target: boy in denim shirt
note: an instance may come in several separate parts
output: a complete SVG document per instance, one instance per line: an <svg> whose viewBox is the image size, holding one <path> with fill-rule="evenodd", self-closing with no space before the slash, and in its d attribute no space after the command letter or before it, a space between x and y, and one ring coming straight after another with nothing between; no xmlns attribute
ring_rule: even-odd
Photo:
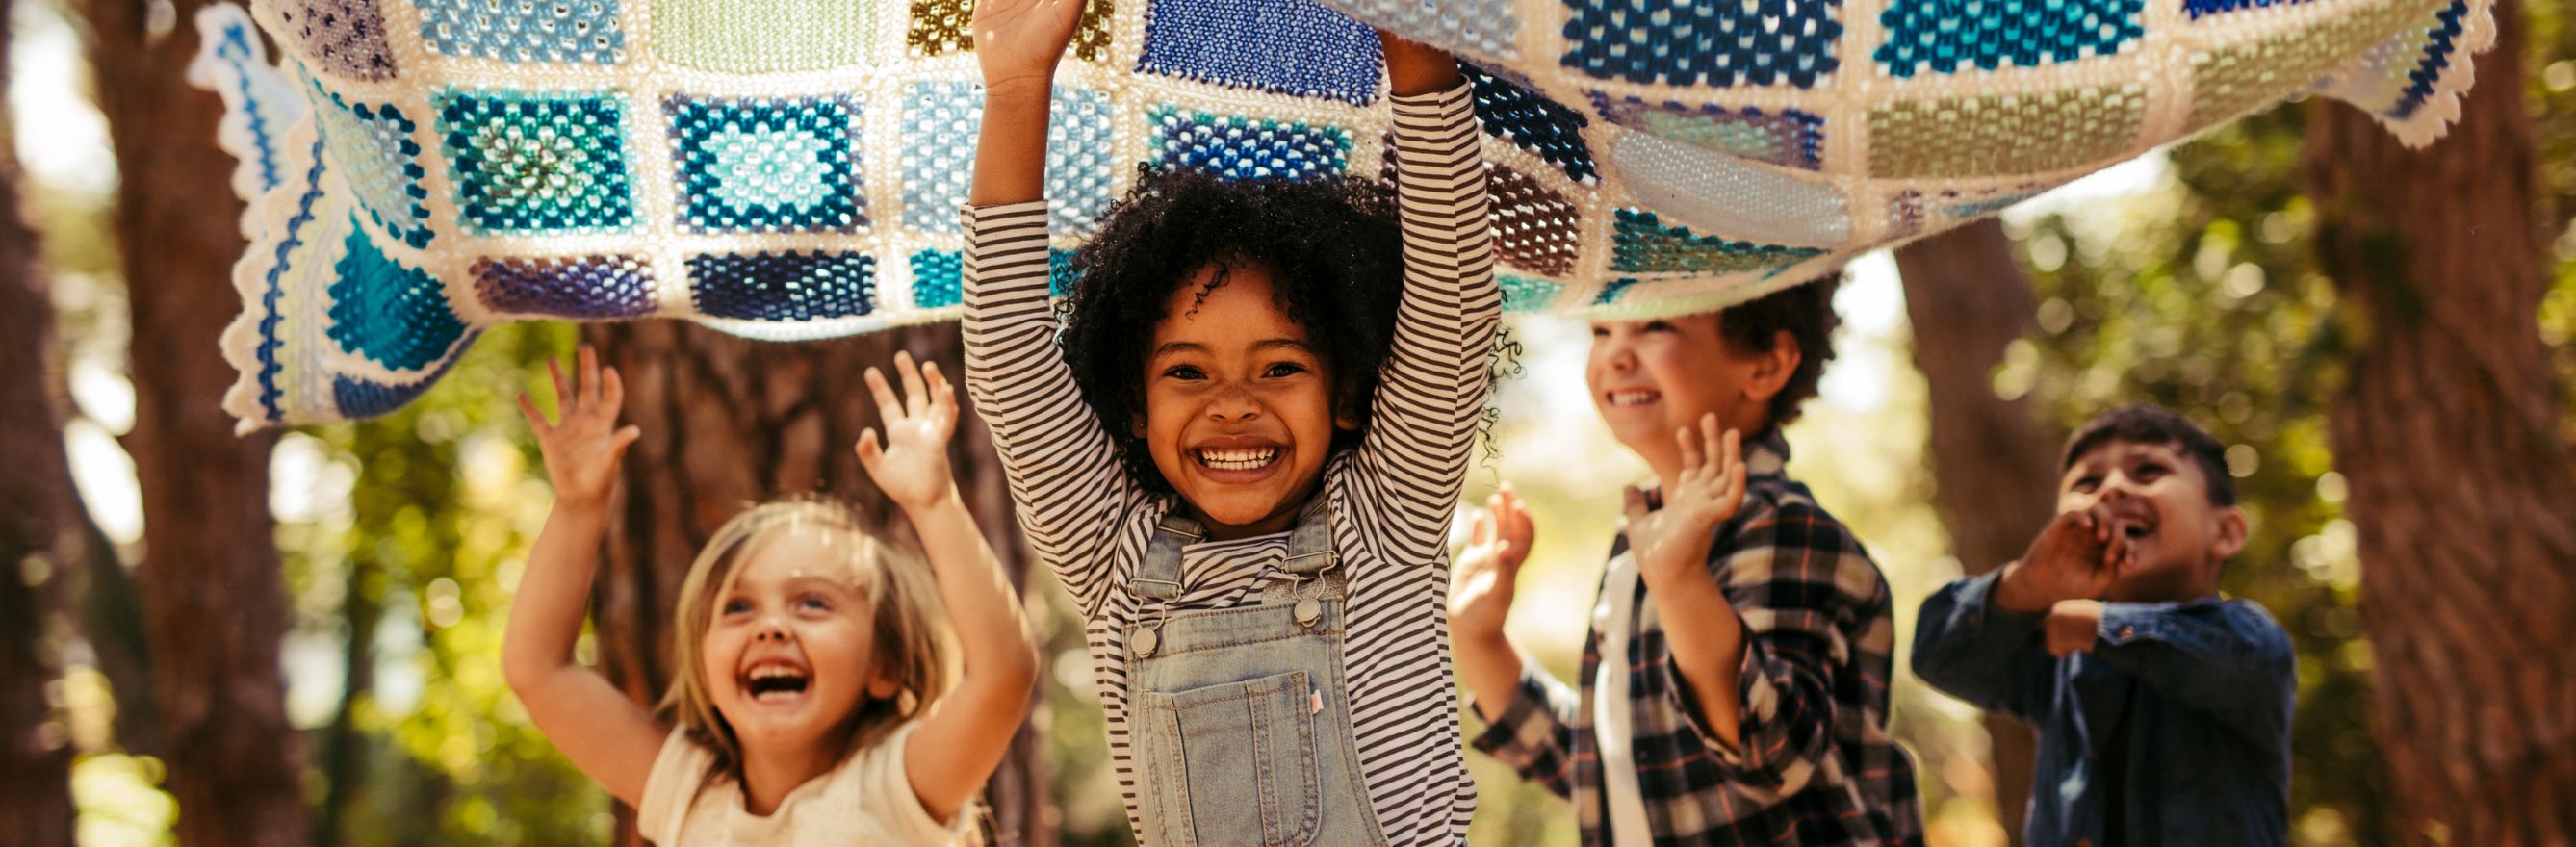
<svg viewBox="0 0 2576 847"><path fill-rule="evenodd" d="M2294 655L2287 635L2261 605L2217 596L2221 568L2245 544L2247 529L2218 443L2202 429L2169 409L2144 404L2099 415L2071 437L2064 455L2058 516L2040 533L2022 559L1988 575L1952 582L1922 605L1912 655L1913 670L1933 686L1978 706L2029 721L2039 728L2039 746L2025 835L2029 845L2277 845L2287 842L2289 732L2294 694Z"/></svg>

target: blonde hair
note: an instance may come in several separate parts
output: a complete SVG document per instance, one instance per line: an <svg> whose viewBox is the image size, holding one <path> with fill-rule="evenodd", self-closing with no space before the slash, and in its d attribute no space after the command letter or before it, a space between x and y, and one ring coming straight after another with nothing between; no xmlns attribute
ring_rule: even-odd
<svg viewBox="0 0 2576 847"><path fill-rule="evenodd" d="M679 593L674 649L675 673L658 710L715 755L709 771L741 780L742 751L733 729L712 702L700 654L719 599L731 586L743 560L768 539L791 533L819 533L851 568L871 615L873 635L869 678L894 680L898 691L890 700L866 694L844 728L848 739L840 758L880 742L900 726L924 713L951 686L952 672L937 589L923 560L876 537L854 509L839 503L810 497L771 502L745 511L722 525L693 561Z"/></svg>

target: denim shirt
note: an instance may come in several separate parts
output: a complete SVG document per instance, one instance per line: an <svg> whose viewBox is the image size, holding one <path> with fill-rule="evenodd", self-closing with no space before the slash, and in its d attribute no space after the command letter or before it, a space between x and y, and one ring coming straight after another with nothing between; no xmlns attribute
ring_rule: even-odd
<svg viewBox="0 0 2576 847"><path fill-rule="evenodd" d="M2295 688L2295 659L2287 634L2258 603L2212 597L2177 603L2106 603L2092 649L2056 659L2043 648L2043 614L2018 614L1989 604L2001 572L1954 582L1926 600L1920 610L1911 663L1916 673L1937 688L1989 711L2008 714L2037 726L2039 746L2024 836L2030 847L2061 845L2280 845L2287 842L2289 735Z"/></svg>

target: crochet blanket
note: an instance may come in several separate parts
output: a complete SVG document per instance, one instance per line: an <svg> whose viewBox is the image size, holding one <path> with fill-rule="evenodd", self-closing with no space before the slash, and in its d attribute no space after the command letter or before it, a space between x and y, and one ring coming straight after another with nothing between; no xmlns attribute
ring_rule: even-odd
<svg viewBox="0 0 2576 847"><path fill-rule="evenodd" d="M2297 93L2316 91L2362 106L2410 144L2439 137L2472 79L2467 56L2493 42L2485 0L1322 0L1092 0L1058 80L1048 190L1059 255L1086 235L1143 164L1245 177L1384 172L1388 121L1374 24L1452 50L1474 85L1496 200L1495 229L1508 308L1605 316L1671 315L1721 307L1826 273L1861 252L1950 227ZM225 403L245 429L382 415L420 395L489 326L509 320L683 318L741 335L784 342L953 318L959 309L960 231L981 97L961 0L260 0L203 11L197 79L229 104L219 141L235 154L249 248L234 273L245 306L222 351L241 372ZM287 54L272 64L254 24Z"/></svg>

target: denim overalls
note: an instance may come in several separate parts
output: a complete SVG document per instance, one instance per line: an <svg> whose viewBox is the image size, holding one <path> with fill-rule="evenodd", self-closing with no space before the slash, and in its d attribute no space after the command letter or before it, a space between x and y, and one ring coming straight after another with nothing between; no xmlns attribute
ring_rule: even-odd
<svg viewBox="0 0 2576 847"><path fill-rule="evenodd" d="M1161 518L1129 588L1137 597L1137 621L1127 626L1129 727L1143 841L1153 847L1264 845L1381 845L1386 843L1361 784L1343 670L1346 582L1331 544L1330 509L1320 493L1304 511L1289 538L1286 559L1256 605L1205 611L1169 611L1179 594L1183 546L1204 536L1197 521L1172 513Z"/></svg>

